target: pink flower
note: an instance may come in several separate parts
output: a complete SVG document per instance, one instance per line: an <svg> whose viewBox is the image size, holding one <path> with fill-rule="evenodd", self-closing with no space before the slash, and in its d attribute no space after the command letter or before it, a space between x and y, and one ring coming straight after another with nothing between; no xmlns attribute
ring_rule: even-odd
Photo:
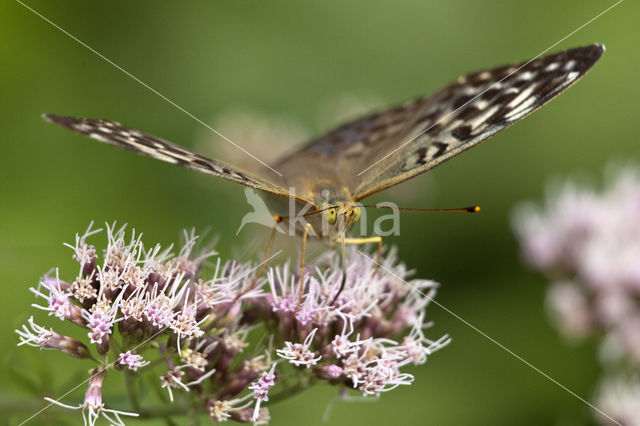
<svg viewBox="0 0 640 426"><path fill-rule="evenodd" d="M599 420L604 424L640 425L637 420L640 409L640 394L637 379L620 380L631 371L637 377L640 365L640 222L640 175L636 169L629 167L618 171L600 192L569 182L547 196L546 206L539 208L529 206L521 208L514 218L515 231L519 237L525 260L546 275L551 282L547 295L547 305L557 325L569 338L580 338L596 335L601 339L601 360L607 373L602 382L597 404Z"/></svg>
<svg viewBox="0 0 640 426"><path fill-rule="evenodd" d="M631 336L622 330L628 329L629 318L640 317L640 223L640 173L628 166L618 171L600 192L569 182L548 194L545 207L541 208L528 205L517 210L514 220L515 231L519 237L525 258L554 282L549 291L547 299L550 310L561 329L570 337L583 337L601 331L613 336ZM640 365L640 357L635 355L640 344L640 334L616 340L622 345L619 349L627 354L636 365ZM605 337L604 341L613 341Z"/></svg>
<svg viewBox="0 0 640 426"><path fill-rule="evenodd" d="M111 306L102 307L98 304L94 305L94 310L90 313L86 311L83 312L83 316L87 322L87 326L91 331L88 335L90 338L91 343L102 343L104 338L111 334L113 330L113 326L115 322L120 321L115 318L118 312L118 301Z"/></svg>
<svg viewBox="0 0 640 426"><path fill-rule="evenodd" d="M88 382L89 382L83 403L77 406L68 405L47 397L44 399L54 404L66 408L74 410L81 409L83 413L83 417L86 425L94 426L99 418L102 417L113 425L124 426L124 423L119 415L137 417L138 413L127 412L105 408L105 405L102 399L102 388L104 380L106 376L106 369L100 369L96 368L92 372Z"/></svg>
<svg viewBox="0 0 640 426"><path fill-rule="evenodd" d="M343 368L335 364L330 364L326 365L321 368L323 376L324 376L329 379L333 379L337 378L341 376L343 372Z"/></svg>
<svg viewBox="0 0 640 426"><path fill-rule="evenodd" d="M317 328L308 335L302 344L299 343L285 342L285 348L276 350L277 355L285 359L289 360L290 363L296 366L304 366L308 368L316 364L323 356L317 356L309 349L313 340L314 335L316 334Z"/></svg>
<svg viewBox="0 0 640 426"><path fill-rule="evenodd" d="M30 317L28 321L29 327L23 325L21 330L14 330L20 337L20 341L17 346L27 345L44 349L59 350L76 358L92 358L89 349L81 342L68 336L64 336L50 329L48 330L40 326L35 323L33 317Z"/></svg>
<svg viewBox="0 0 640 426"><path fill-rule="evenodd" d="M126 366L129 370L137 371L137 368L145 366L150 363L147 361L143 361L143 357L137 354L133 354L130 350L124 353L120 353L118 360L118 364Z"/></svg>
<svg viewBox="0 0 640 426"><path fill-rule="evenodd" d="M263 372L263 373L259 380L251 384L248 388L253 391L253 396L256 401L255 409L254 411L253 418L254 422L258 417L260 409L260 404L269 400L268 396L268 392L270 388L274 386L276 377L274 373L275 368L277 363L273 363L270 370L267 372Z"/></svg>
<svg viewBox="0 0 640 426"><path fill-rule="evenodd" d="M81 308L72 303L67 292L63 287L70 287L67 283L61 282L58 278L58 272L56 269L56 278L46 277L42 280L38 289L34 288L29 288L36 296L44 298L49 306L31 305L37 308L44 310L49 311L49 315L54 315L62 320L69 319L82 322ZM42 292L39 287L41 287L50 293L48 295Z"/></svg>

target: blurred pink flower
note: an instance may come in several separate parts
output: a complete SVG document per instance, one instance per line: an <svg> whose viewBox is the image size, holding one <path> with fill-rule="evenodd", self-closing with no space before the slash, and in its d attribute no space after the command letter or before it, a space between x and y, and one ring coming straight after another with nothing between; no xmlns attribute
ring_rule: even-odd
<svg viewBox="0 0 640 426"><path fill-rule="evenodd" d="M580 338L600 331L620 337L609 340L609 345L617 344L621 347L607 352L620 354L640 365L640 333L625 332L640 314L640 174L629 167L616 172L602 191L598 192L568 181L549 193L544 207L537 207L529 203L521 206L516 210L513 222L516 234L519 238L525 261L553 280L547 299L549 308L559 327L569 336Z"/></svg>
<svg viewBox="0 0 640 426"><path fill-rule="evenodd" d="M619 424L640 426L640 309L640 175L634 168L628 167L615 172L603 190L598 192L570 182L549 193L544 208L528 204L519 207L513 218L514 229L520 241L524 260L552 280L547 295L547 305L555 323L570 338L601 337L600 351L605 371L595 403L601 411L596 413L601 424Z"/></svg>
<svg viewBox="0 0 640 426"><path fill-rule="evenodd" d="M640 426L640 381L637 377L629 379L614 376L605 378L601 383L597 392L596 403L599 409L603 411L608 417L603 416L601 413L596 413L598 420L604 425Z"/></svg>

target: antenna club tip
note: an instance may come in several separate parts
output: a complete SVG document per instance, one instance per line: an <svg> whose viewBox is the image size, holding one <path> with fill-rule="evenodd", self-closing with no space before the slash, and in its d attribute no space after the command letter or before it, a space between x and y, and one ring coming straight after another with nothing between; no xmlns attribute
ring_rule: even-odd
<svg viewBox="0 0 640 426"><path fill-rule="evenodd" d="M275 222L280 223L282 221L282 217L278 215L274 215L273 218Z"/></svg>
<svg viewBox="0 0 640 426"><path fill-rule="evenodd" d="M473 207L472 207L470 211L475 213L480 212L481 209L480 206L475 206Z"/></svg>

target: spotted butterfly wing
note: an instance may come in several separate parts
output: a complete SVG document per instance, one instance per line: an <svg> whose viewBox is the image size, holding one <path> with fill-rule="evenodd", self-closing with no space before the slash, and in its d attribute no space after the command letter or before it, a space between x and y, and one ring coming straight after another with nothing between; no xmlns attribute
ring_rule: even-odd
<svg viewBox="0 0 640 426"><path fill-rule="evenodd" d="M329 133L280 161L274 166L283 172L289 186L307 188L307 194L319 194L319 188L326 188L334 196L357 201L422 173L474 146L529 114L555 97L582 77L602 56L605 48L599 44L565 51L519 64L505 66L466 75L433 95L410 101L398 107L352 122Z"/></svg>
<svg viewBox="0 0 640 426"><path fill-rule="evenodd" d="M109 120L83 119L45 114L47 120L94 139L164 161L180 165L283 197L292 197L302 203L320 206L332 199L359 200L425 172L446 160L474 146L529 114L559 94L582 77L602 57L604 46L592 45L562 52L516 65L509 65L467 75L433 95L407 102L400 106L357 120L329 133L274 164L283 176L265 172L252 174L217 160L206 157L164 140ZM296 189L295 195L287 191L291 186Z"/></svg>
<svg viewBox="0 0 640 426"><path fill-rule="evenodd" d="M104 143L116 146L139 154L170 163L179 165L227 180L283 197L293 197L303 203L309 203L309 201L289 193L283 186L218 160L212 159L177 145L141 131L127 127L117 122L101 119L89 119L68 117L45 113L44 118L51 122Z"/></svg>

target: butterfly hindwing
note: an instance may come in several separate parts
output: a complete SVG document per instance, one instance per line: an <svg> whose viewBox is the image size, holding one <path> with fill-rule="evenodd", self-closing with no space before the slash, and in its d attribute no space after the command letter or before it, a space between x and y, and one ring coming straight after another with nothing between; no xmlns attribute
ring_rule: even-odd
<svg viewBox="0 0 640 426"><path fill-rule="evenodd" d="M335 188L331 188L347 200L352 192L363 180L357 175L358 171L368 167L376 158L386 154L390 141L399 140L407 130L407 124L412 122L417 114L425 108L429 99L424 98L407 102L400 106L370 115L347 124L329 132L275 163L274 167L283 173L289 186L299 188L302 193L317 193L315 182L333 182ZM317 197L316 203L321 204ZM342 189L347 187L348 191Z"/></svg>
<svg viewBox="0 0 640 426"><path fill-rule="evenodd" d="M117 122L101 119L83 119L49 114L45 114L44 118L51 122L104 143L112 145L149 157L188 168L273 194L286 197L290 195L287 190L258 176L254 175L218 160L209 158L180 146L143 132L123 125ZM307 204L306 200L299 200Z"/></svg>

